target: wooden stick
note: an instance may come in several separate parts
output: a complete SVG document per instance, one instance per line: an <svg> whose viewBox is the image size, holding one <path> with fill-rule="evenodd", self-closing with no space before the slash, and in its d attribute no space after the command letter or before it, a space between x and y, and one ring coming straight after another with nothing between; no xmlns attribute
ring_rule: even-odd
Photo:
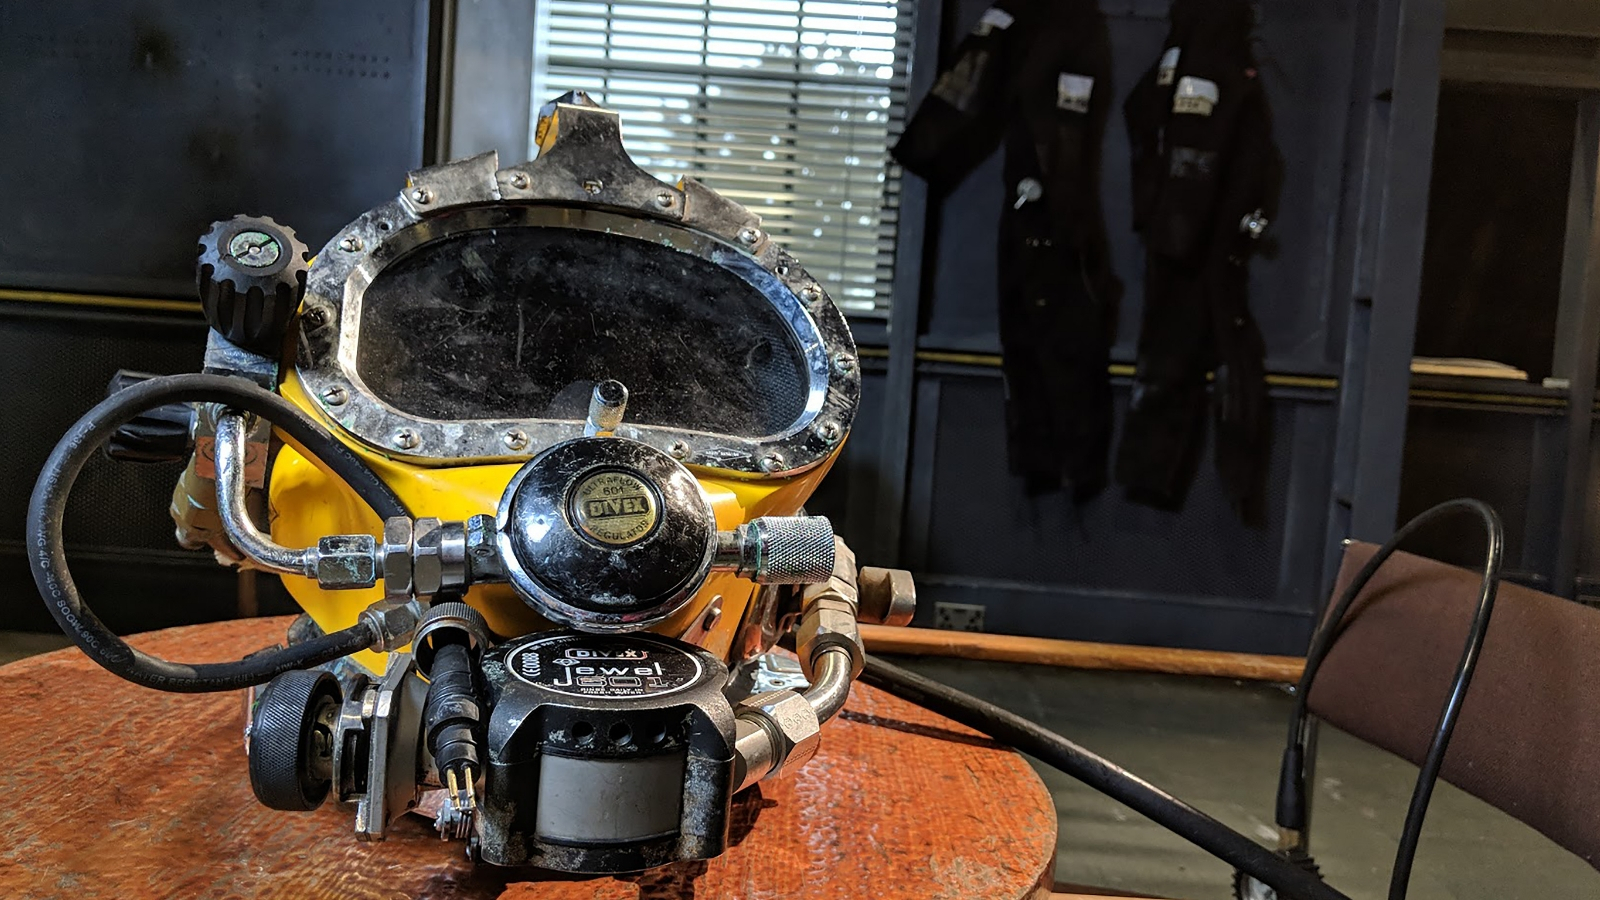
<svg viewBox="0 0 1600 900"><path fill-rule="evenodd" d="M863 624L859 627L868 651L880 653L945 656L961 658L1060 666L1081 669L1152 672L1185 675L1197 675L1283 683L1298 683L1305 662L1302 658L1292 657L1084 642L1005 635Z"/></svg>
<svg viewBox="0 0 1600 900"><path fill-rule="evenodd" d="M1122 898L1134 898L1134 900L1161 900L1150 895L1139 895L1122 893L1112 894L1076 892L1052 892L1042 896L1047 900L1122 900Z"/></svg>
<svg viewBox="0 0 1600 900"><path fill-rule="evenodd" d="M1057 882L1049 892L1041 896L1041 900L1117 900L1117 898L1132 898L1132 900L1163 900L1153 895L1134 893L1113 889L1061 883Z"/></svg>

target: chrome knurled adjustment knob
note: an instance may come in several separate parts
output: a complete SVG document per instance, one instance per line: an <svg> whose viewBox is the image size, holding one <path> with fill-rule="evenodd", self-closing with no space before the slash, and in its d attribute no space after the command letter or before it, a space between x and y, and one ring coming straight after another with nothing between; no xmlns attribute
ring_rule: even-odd
<svg viewBox="0 0 1600 900"><path fill-rule="evenodd" d="M834 533L829 519L819 516L769 516L757 518L733 531L720 533L716 565L763 584L811 584L827 581L832 574L835 562Z"/></svg>

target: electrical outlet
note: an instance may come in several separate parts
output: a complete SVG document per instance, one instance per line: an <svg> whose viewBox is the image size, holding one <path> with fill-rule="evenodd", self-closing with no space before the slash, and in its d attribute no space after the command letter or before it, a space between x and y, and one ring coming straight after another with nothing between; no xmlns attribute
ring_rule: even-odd
<svg viewBox="0 0 1600 900"><path fill-rule="evenodd" d="M936 629L975 632L983 632L986 606L979 604L969 604L938 602L935 606L934 625Z"/></svg>

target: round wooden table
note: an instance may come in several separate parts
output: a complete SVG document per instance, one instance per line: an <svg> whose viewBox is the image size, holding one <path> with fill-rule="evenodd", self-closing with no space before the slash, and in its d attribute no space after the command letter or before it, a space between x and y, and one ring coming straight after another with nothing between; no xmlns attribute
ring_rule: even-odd
<svg viewBox="0 0 1600 900"><path fill-rule="evenodd" d="M0 666L0 898L26 898L245 898L586 900L696 898L899 898L969 900L1033 897L1048 892L1056 843L1056 820L1050 794L1022 757L955 723L860 684L840 717L825 726L819 755L793 777L762 784L735 797L730 851L712 861L678 864L623 877L581 877L469 864L460 843L442 843L425 820L410 815L394 825L386 842L363 845L353 837L353 811L331 802L313 813L280 813L257 804L250 790L242 744L242 694L175 695L140 688L106 673L73 648ZM283 640L287 617L185 627L138 636L132 643L161 657L187 661L231 659Z"/></svg>

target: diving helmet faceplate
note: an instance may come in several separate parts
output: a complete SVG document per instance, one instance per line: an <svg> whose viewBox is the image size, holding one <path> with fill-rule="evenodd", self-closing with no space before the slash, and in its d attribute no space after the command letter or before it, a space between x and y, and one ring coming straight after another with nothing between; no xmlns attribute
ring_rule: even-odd
<svg viewBox="0 0 1600 900"><path fill-rule="evenodd" d="M759 217L689 178L669 186L638 168L623 150L619 116L571 93L544 108L537 159L501 170L495 152L411 173L407 190L352 222L322 249L308 281L294 368L309 397L350 436L375 449L424 466L527 459L558 441L580 436L591 387L604 379L620 380L630 391L630 414L616 434L654 447L689 465L755 475L793 475L826 462L848 434L861 389L855 347L844 319L824 288L763 230Z"/></svg>

